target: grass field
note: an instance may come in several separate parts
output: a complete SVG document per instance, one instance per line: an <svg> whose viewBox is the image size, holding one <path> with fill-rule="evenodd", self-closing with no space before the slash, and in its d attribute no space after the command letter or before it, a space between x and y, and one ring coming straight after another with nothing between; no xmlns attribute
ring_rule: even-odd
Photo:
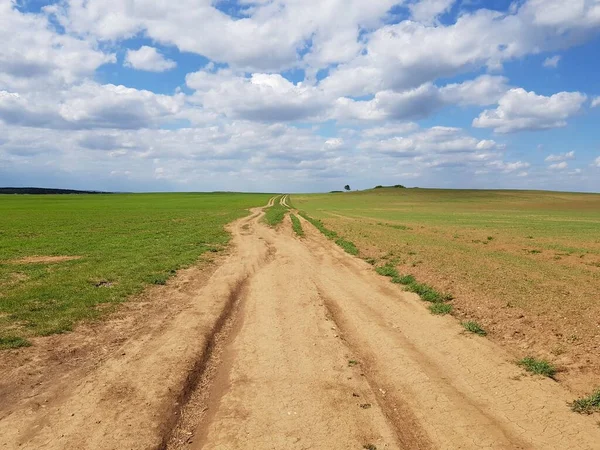
<svg viewBox="0 0 600 450"><path fill-rule="evenodd" d="M496 336L530 347L538 347L555 360L573 351L584 358L591 353L598 354L600 347L600 216L600 195L550 192L409 189L385 188L353 193L312 195L293 195L292 200L295 207L322 221L326 227L356 244L361 256L380 267L391 260L402 275L410 275L456 297L457 314L465 318L481 320L487 330L495 330Z"/></svg>
<svg viewBox="0 0 600 450"><path fill-rule="evenodd" d="M195 262L206 251L220 251L230 238L223 225L247 214L247 208L265 205L272 195L215 193L211 194L56 195L30 196L0 195L0 348L28 345L27 337L69 331L78 320L95 318L115 304L140 291L148 284L162 284L179 269Z"/></svg>

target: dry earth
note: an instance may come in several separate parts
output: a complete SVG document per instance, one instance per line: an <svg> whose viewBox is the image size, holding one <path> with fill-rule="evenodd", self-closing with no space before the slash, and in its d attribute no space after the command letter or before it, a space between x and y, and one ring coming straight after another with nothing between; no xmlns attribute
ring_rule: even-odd
<svg viewBox="0 0 600 450"><path fill-rule="evenodd" d="M101 324L84 326L69 335L39 338L31 348L0 353L0 448L44 449L145 449L156 448L225 449L350 449L487 448L598 449L600 430L594 417L575 415L566 406L573 396L553 380L525 375L499 346L483 338L464 334L454 318L432 316L418 298L375 274L370 265L344 253L303 220L306 238L294 237L288 218L277 231L261 223L262 211L258 210L231 225L233 244L230 254L217 263L185 270L165 287L152 289L143 297L125 306L113 319Z"/></svg>

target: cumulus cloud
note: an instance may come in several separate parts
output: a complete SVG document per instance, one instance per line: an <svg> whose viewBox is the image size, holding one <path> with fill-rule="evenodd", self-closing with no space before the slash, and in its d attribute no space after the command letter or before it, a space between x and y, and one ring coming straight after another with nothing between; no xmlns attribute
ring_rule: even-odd
<svg viewBox="0 0 600 450"><path fill-rule="evenodd" d="M125 58L124 65L135 69L154 72L162 72L173 69L177 66L176 62L165 58L163 55L158 52L156 48L147 46L143 46L136 50L128 49Z"/></svg>
<svg viewBox="0 0 600 450"><path fill-rule="evenodd" d="M117 62L114 54L101 52L93 42L71 36L54 32L44 16L32 14L24 14L15 9L12 1L0 1L0 41L10 44L0 46L0 89L11 90L46 90L74 82L83 77L92 75L97 68L104 64Z"/></svg>
<svg viewBox="0 0 600 450"><path fill-rule="evenodd" d="M101 128L134 129L156 126L163 119L174 115L180 111L184 100L182 94L171 96L159 95L152 92L113 85L102 85L92 82L85 82L63 91L57 92L50 96L35 92L24 96L0 90L0 120L7 124L31 127L66 129Z"/></svg>
<svg viewBox="0 0 600 450"><path fill-rule="evenodd" d="M248 77L236 74L229 70L222 70L214 72L204 70L187 75L186 80L187 85L196 91L192 99L207 109L217 111L230 117L263 121L282 121L303 120L316 116L324 110L329 104L330 99L313 86L301 83L293 84L279 74L271 74L255 73Z"/></svg>
<svg viewBox="0 0 600 450"><path fill-rule="evenodd" d="M496 133L508 133L526 130L539 130L566 126L568 119L580 111L583 104L588 97L578 92L561 92L548 97L535 94L535 92L528 92L521 88L516 88L508 91L499 101L497 109L484 111L473 122L473 127L484 128L493 128Z"/></svg>
<svg viewBox="0 0 600 450"><path fill-rule="evenodd" d="M552 154L545 158L546 163L547 162L560 162L562 161L571 160L575 158L575 151L570 151L570 152L559 154Z"/></svg>
<svg viewBox="0 0 600 450"><path fill-rule="evenodd" d="M599 97L595 97L591 102L591 107L593 108L599 106L600 106L600 95Z"/></svg>
<svg viewBox="0 0 600 450"><path fill-rule="evenodd" d="M600 168L600 156L596 158L592 164L594 166Z"/></svg>
<svg viewBox="0 0 600 450"><path fill-rule="evenodd" d="M557 163L552 164L547 167L551 170L563 170L567 168L568 168L568 163L564 161L563 162Z"/></svg>
<svg viewBox="0 0 600 450"><path fill-rule="evenodd" d="M440 15L449 10L455 2L455 0L421 0L421 1L414 3L409 6L412 18L418 22L431 23Z"/></svg>
<svg viewBox="0 0 600 450"><path fill-rule="evenodd" d="M557 68L559 63L561 59L561 55L554 55L556 56L548 57L543 61L543 66L547 68Z"/></svg>
<svg viewBox="0 0 600 450"><path fill-rule="evenodd" d="M486 107L472 125L501 133L562 127L579 111L587 98L579 92L563 92L547 97L510 86L510 77L494 74L505 62L537 54L553 55L589 37L600 25L598 1L524 0L504 13L483 8L458 10L453 0L394 1L336 0L239 0L233 8L211 0L184 0L174 3L139 0L58 0L36 12L24 12L30 2L0 1L0 37L11 44L0 48L0 160L4 167L42 167L48 163L49 170L85 174L96 169L112 179L147 180L179 186L204 180L210 188L244 179L260 188L266 180L315 184L338 177L371 175L417 177L439 170L464 174L493 173L508 177L526 176L530 165L524 161L505 160L503 144L482 136L476 137L457 127L431 126L434 114L456 107ZM173 70L173 76L164 75L161 93L171 88L172 96L153 93L147 78L119 79L123 71L97 70L117 61L115 53L124 54L124 66L158 73ZM187 51L209 59L207 67L186 75L186 87L176 88L189 64ZM137 35L152 43L136 49L123 48ZM550 163L558 165L570 159L569 153L552 155ZM411 16L395 23L395 6ZM460 123L459 115L437 121L440 125ZM165 46L177 47L172 60L165 58ZM414 121L428 119L429 128L420 128ZM550 56L546 64L558 64L558 57ZM588 104L592 107L600 105L598 97Z"/></svg>

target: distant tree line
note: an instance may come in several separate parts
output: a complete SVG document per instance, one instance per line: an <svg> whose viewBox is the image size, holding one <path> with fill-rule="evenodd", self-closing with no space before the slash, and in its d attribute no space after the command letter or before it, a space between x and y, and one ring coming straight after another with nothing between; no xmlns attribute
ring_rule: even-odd
<svg viewBox="0 0 600 450"><path fill-rule="evenodd" d="M399 184L392 186L385 186L381 185L375 186L374 190L375 189L388 188L407 188L403 185Z"/></svg>
<svg viewBox="0 0 600 450"><path fill-rule="evenodd" d="M5 187L0 188L0 194L31 194L35 195L62 194L105 194L109 192L93 191L88 191L65 189L41 188L23 187L25 188Z"/></svg>

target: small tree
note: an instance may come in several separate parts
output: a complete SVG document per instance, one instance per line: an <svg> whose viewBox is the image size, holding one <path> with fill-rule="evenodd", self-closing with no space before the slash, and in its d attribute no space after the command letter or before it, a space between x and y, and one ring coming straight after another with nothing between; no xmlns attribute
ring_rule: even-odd
<svg viewBox="0 0 600 450"><path fill-rule="evenodd" d="M344 189L347 191L350 191L351 189L349 185L345 185Z"/></svg>

